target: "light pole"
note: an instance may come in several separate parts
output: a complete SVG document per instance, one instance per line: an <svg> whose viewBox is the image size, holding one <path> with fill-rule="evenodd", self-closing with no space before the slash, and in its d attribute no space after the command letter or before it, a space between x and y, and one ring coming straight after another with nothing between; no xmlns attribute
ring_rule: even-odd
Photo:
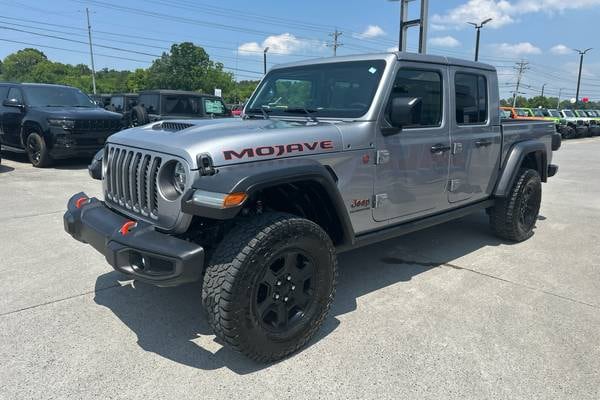
<svg viewBox="0 0 600 400"><path fill-rule="evenodd" d="M476 40L475 57L475 61L478 61L479 53L480 35L480 31L483 26L489 22L492 21L492 18L488 18L479 24L471 22L466 22L469 24L474 26L476 30Z"/></svg>
<svg viewBox="0 0 600 400"><path fill-rule="evenodd" d="M406 51L407 33L408 28L413 27L419 27L419 54L426 54L428 19L428 10L429 0L420 0L420 17L416 19L408 20L409 11L408 13L409 3L415 0L387 0L390 1L400 1L400 22L399 29L398 50L402 52Z"/></svg>
<svg viewBox="0 0 600 400"><path fill-rule="evenodd" d="M263 52L263 59L264 73L266 76L267 70L267 53L269 49L269 47L266 47Z"/></svg>
<svg viewBox="0 0 600 400"><path fill-rule="evenodd" d="M580 63L579 68L577 85L576 96L576 104L578 103L579 99L580 86L582 70L583 62L584 55L593 48L589 48L583 51L582 50L574 49L574 50L580 54Z"/></svg>

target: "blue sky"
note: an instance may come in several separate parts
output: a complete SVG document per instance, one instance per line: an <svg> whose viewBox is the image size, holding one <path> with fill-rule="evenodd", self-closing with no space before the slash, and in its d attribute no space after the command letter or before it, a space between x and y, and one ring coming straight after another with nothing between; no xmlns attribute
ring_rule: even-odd
<svg viewBox="0 0 600 400"><path fill-rule="evenodd" d="M396 46L398 27L399 3L386 0L272 1L267 0L214 2L199 0L56 0L50 1L0 0L0 59L21 48L38 46L53 60L70 63L89 63L84 9L90 7L94 36L97 68L131 69L148 66L155 55L159 55L174 42L190 41L203 46L214 60L220 61L234 72L238 80L259 78L262 67L262 48L269 46L268 65L313 57L330 56L333 50L326 45L335 27L343 33L338 54L350 54L388 50ZM562 97L574 97L579 57L571 48L597 47L586 56L581 95L600 100L600 39L594 28L600 21L600 0L430 0L429 52L471 59L473 55L475 32L466 22L494 18L482 31L481 59L498 67L503 97L509 96L515 82L514 63L522 58L530 62L521 91L528 96L538 95L544 83L547 95L556 95L562 87ZM417 31L410 32L409 48L415 48ZM40 36L33 33L57 36L53 38ZM410 13L417 12L416 1ZM126 51L99 47L118 47Z"/></svg>

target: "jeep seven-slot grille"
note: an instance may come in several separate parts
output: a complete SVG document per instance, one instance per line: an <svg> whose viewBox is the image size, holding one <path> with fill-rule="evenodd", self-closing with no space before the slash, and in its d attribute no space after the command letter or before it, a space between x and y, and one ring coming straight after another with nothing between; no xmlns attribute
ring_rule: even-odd
<svg viewBox="0 0 600 400"><path fill-rule="evenodd" d="M106 197L112 202L142 215L158 219L158 191L157 186L158 174L162 161L161 157L137 151L115 147L109 147L106 174Z"/></svg>

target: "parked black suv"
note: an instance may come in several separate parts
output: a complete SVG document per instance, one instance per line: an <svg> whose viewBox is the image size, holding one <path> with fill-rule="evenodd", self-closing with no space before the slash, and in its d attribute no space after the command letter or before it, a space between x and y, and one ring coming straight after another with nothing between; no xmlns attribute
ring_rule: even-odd
<svg viewBox="0 0 600 400"><path fill-rule="evenodd" d="M122 115L99 108L96 103L78 89L67 86L43 84L32 84L0 83L0 142L6 150L26 152L32 164L36 167L48 166L56 159L93 155L103 146L107 137L123 128Z"/></svg>
<svg viewBox="0 0 600 400"><path fill-rule="evenodd" d="M139 95L134 93L119 93L111 95L107 102L107 106L103 107L109 111L116 112L122 115L125 126L129 127L134 126L132 123L132 111L134 107L138 105L138 101Z"/></svg>
<svg viewBox="0 0 600 400"><path fill-rule="evenodd" d="M136 126L159 120L172 119L228 117L232 117L231 112L220 97L202 94L196 92L169 90L149 90L140 92L137 106L132 109L131 118L132 125Z"/></svg>

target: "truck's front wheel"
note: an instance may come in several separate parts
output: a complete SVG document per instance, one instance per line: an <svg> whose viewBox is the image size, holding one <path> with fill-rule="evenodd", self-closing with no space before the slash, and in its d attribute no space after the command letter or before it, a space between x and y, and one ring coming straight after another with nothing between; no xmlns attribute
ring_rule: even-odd
<svg viewBox="0 0 600 400"><path fill-rule="evenodd" d="M281 213L267 213L242 221L227 235L217 248L205 273L202 294L203 303L213 330L219 338L252 359L262 362L274 361L283 358L304 346L321 326L333 301L337 276L337 263L334 246L327 234L315 223L292 215Z"/></svg>

